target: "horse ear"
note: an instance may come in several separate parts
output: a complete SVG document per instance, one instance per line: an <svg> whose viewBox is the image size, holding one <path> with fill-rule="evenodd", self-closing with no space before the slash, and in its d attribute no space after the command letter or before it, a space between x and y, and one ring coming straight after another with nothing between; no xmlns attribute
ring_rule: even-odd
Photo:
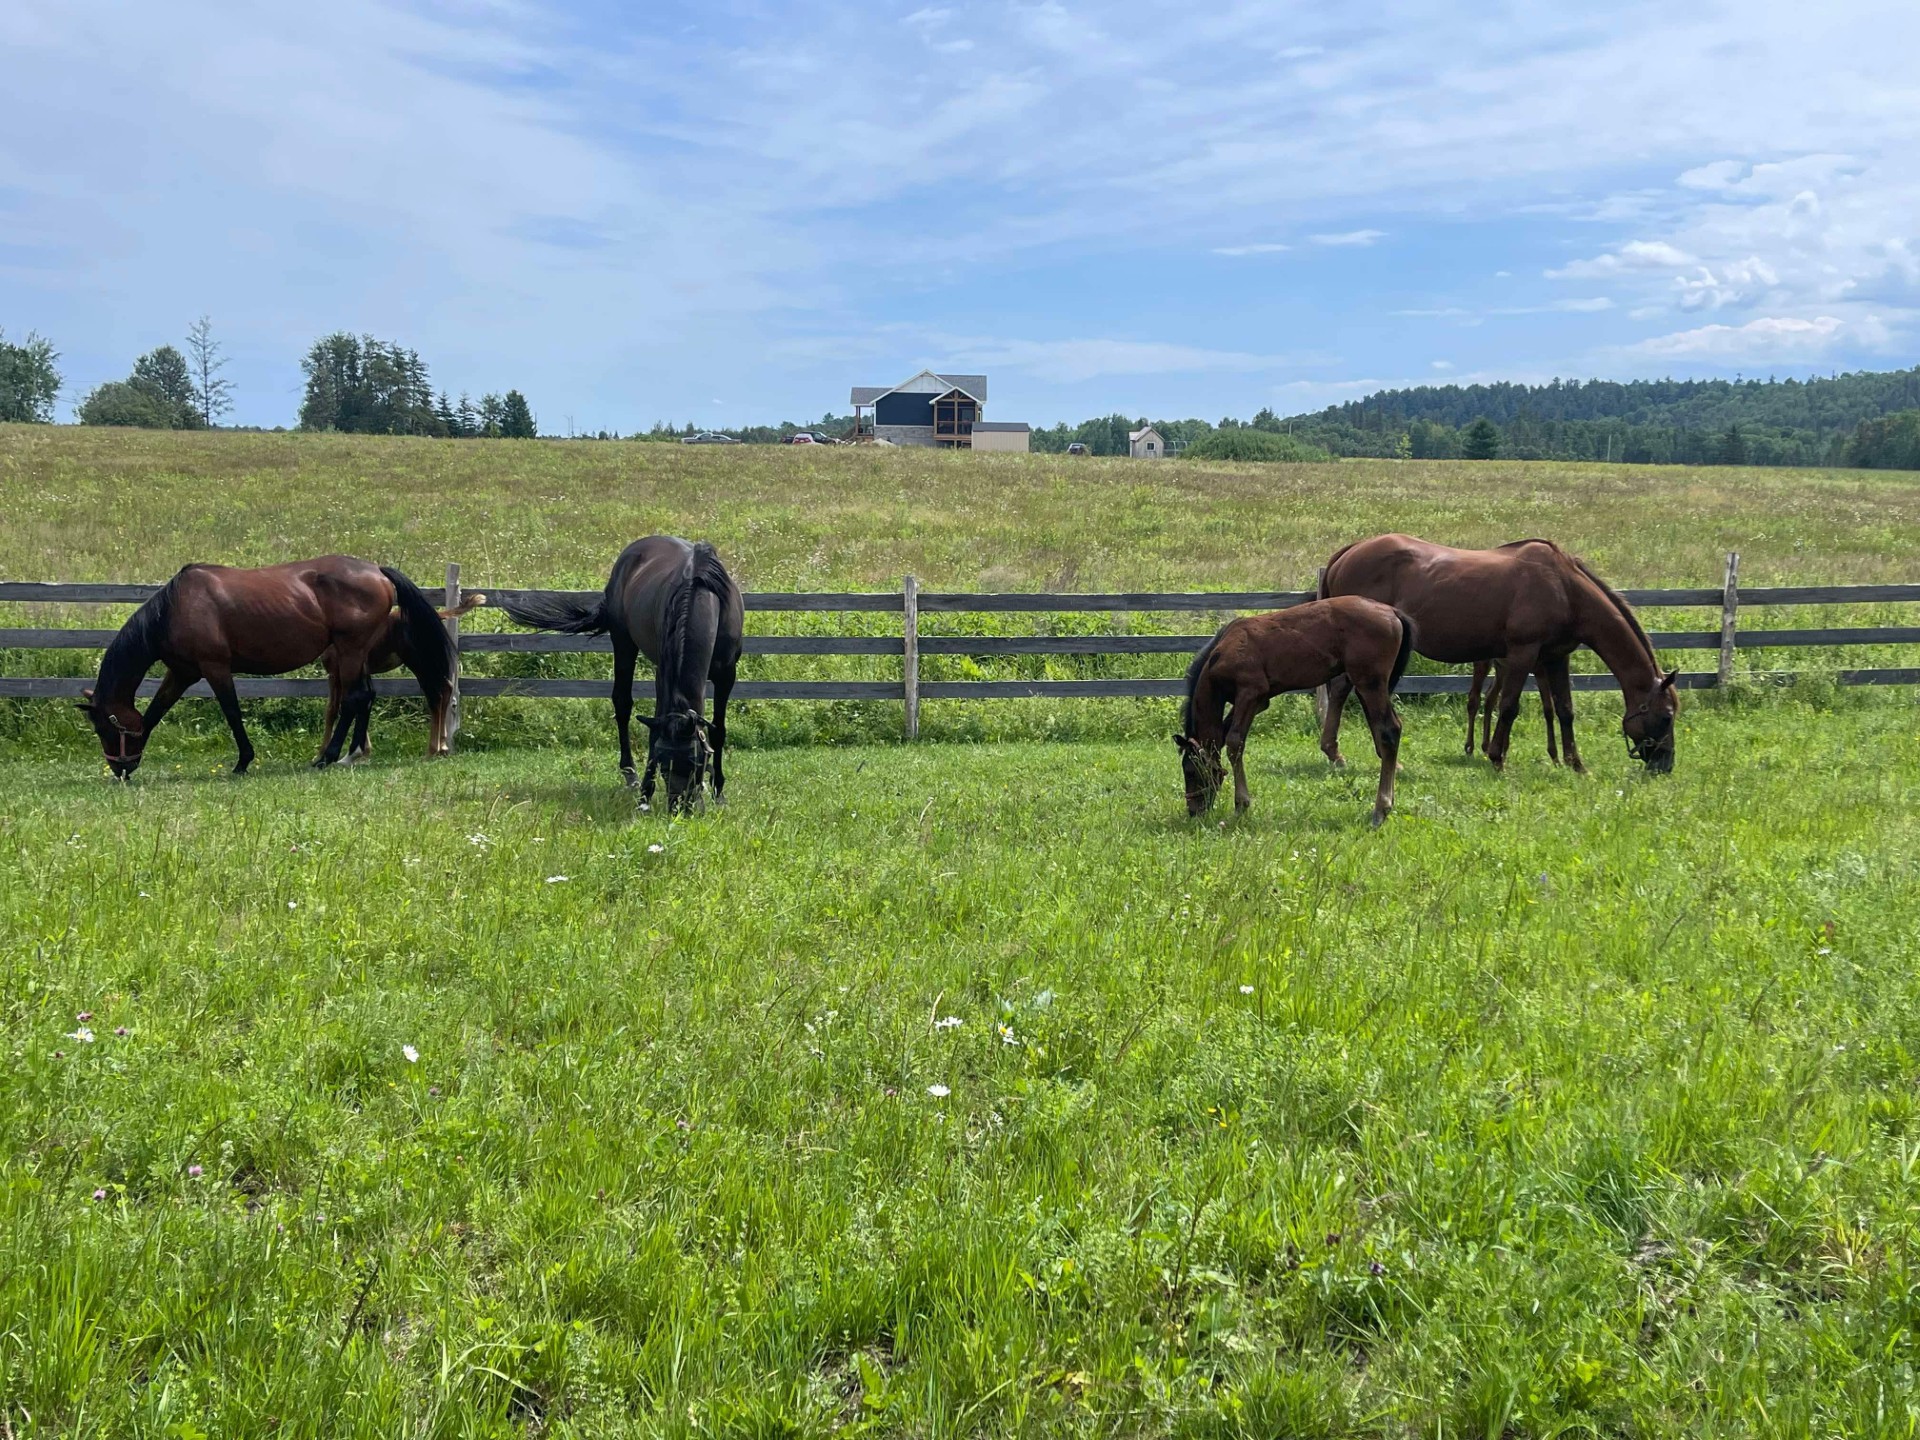
<svg viewBox="0 0 1920 1440"><path fill-rule="evenodd" d="M650 732L658 732L659 721L654 717L646 716L639 716L638 718L641 724L645 726Z"/></svg>
<svg viewBox="0 0 1920 1440"><path fill-rule="evenodd" d="M1672 689L1675 685L1680 671L1676 668L1667 672L1662 682L1663 688Z"/></svg>

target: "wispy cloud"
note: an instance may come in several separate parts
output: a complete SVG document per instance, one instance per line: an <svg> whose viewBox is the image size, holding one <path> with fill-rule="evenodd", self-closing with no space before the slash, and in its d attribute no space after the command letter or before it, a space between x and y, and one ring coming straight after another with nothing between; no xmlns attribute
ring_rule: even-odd
<svg viewBox="0 0 1920 1440"><path fill-rule="evenodd" d="M1351 231L1315 234L1309 237L1313 244L1332 247L1370 247L1385 236L1386 232L1375 229L1359 229Z"/></svg>
<svg viewBox="0 0 1920 1440"><path fill-rule="evenodd" d="M1639 353L1653 357L1703 359L1730 362L1809 360L1825 354L1849 327L1838 317L1824 315L1809 319L1790 317L1762 317L1738 326L1713 324L1644 340L1632 348Z"/></svg>
<svg viewBox="0 0 1920 1440"><path fill-rule="evenodd" d="M1576 260L1565 266L1546 270L1547 278L1572 278L1577 279L1608 278L1632 271L1668 270L1697 263L1695 257L1667 242L1634 240L1626 243L1612 252L1588 259Z"/></svg>
<svg viewBox="0 0 1920 1440"><path fill-rule="evenodd" d="M1213 248L1212 253L1220 256L1237 257L1283 253L1292 250L1291 246L1285 243L1269 242L1234 246Z"/></svg>

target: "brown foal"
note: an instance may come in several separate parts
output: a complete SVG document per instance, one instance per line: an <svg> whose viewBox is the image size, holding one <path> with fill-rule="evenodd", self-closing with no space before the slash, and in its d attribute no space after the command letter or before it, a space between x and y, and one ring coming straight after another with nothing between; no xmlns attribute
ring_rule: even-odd
<svg viewBox="0 0 1920 1440"><path fill-rule="evenodd" d="M1181 756L1189 815L1199 816L1209 810L1226 775L1219 759L1223 747L1233 770L1236 810L1245 810L1252 803L1242 762L1251 723L1277 693L1311 690L1341 676L1359 696L1382 763L1372 822L1377 827L1392 809L1401 724L1391 698L1413 652L1414 636L1408 619L1389 606L1351 596L1310 602L1283 611L1230 621L1196 656L1189 668L1183 730L1173 738Z"/></svg>

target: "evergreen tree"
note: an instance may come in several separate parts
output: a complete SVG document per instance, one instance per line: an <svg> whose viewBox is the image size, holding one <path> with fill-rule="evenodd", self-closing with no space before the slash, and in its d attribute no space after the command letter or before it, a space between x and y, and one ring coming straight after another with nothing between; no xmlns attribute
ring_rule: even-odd
<svg viewBox="0 0 1920 1440"><path fill-rule="evenodd" d="M1471 424L1462 437L1461 454L1463 458L1474 460L1487 460L1497 457L1500 452L1502 438L1500 430L1488 419L1481 417Z"/></svg>
<svg viewBox="0 0 1920 1440"><path fill-rule="evenodd" d="M8 343L0 330L0 422L25 423L50 423L62 380L57 367L58 354L45 338L30 331L21 343Z"/></svg>
<svg viewBox="0 0 1920 1440"><path fill-rule="evenodd" d="M479 408L479 421L478 434L484 438L496 438L500 436L503 411L503 402L498 395L489 393L482 396Z"/></svg>
<svg viewBox="0 0 1920 1440"><path fill-rule="evenodd" d="M1733 424L1720 436L1716 444L1715 462L1724 465L1743 465L1747 463L1747 447L1738 424Z"/></svg>
<svg viewBox="0 0 1920 1440"><path fill-rule="evenodd" d="M472 438L480 434L480 421L479 414L466 392L462 392L456 411L456 427L453 433L462 438Z"/></svg>
<svg viewBox="0 0 1920 1440"><path fill-rule="evenodd" d="M524 396L516 389L510 389L503 400L500 427L502 435L507 438L537 438L537 425Z"/></svg>
<svg viewBox="0 0 1920 1440"><path fill-rule="evenodd" d="M359 430L366 402L362 386L362 350L358 338L344 332L336 332L316 341L301 364L306 377L306 388L298 420L301 430L329 430L352 432Z"/></svg>

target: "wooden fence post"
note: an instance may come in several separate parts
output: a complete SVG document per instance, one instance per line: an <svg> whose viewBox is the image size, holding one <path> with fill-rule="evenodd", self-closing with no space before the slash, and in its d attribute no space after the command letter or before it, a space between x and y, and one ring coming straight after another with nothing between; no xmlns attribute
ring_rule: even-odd
<svg viewBox="0 0 1920 1440"><path fill-rule="evenodd" d="M443 739L450 752L453 738L460 728L460 704L459 621L456 617L447 619L445 623L454 645L454 663L451 691ZM456 562L448 562L445 572L445 607L450 610L457 609L461 602L460 565Z"/></svg>
<svg viewBox="0 0 1920 1440"><path fill-rule="evenodd" d="M1738 601L1738 552L1729 552L1727 556L1723 593L1718 665L1716 685L1719 689L1731 685L1733 674Z"/></svg>
<svg viewBox="0 0 1920 1440"><path fill-rule="evenodd" d="M905 739L917 740L919 726L919 702L918 595L917 579L912 575L906 575L903 582L903 688Z"/></svg>

